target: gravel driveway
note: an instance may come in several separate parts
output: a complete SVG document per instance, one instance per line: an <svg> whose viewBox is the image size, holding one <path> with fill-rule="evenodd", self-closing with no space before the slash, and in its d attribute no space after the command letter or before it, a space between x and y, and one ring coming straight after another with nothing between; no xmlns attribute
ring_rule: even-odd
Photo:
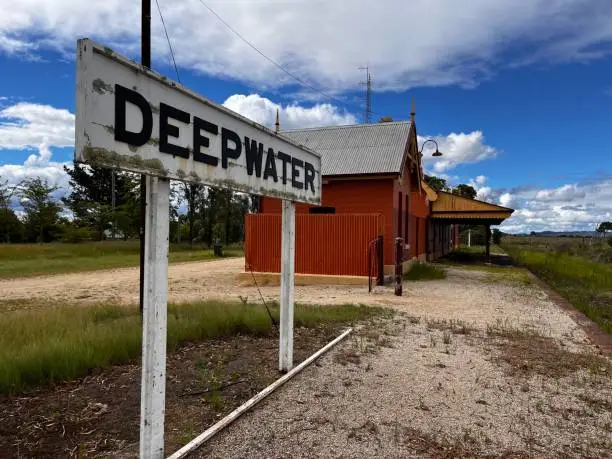
<svg viewBox="0 0 612 459"><path fill-rule="evenodd" d="M612 367L609 359L601 355L580 326L535 283L527 273L513 268L486 271L448 267L445 280L405 282L403 297L395 297L391 288L380 288L371 295L361 286L316 286L296 288L295 301L323 304L340 303L361 303L386 306L396 310L395 317L361 329L350 338L196 452L195 457L296 457L463 457L467 456L544 457L612 457ZM88 304L106 301L134 304L138 296L138 268L0 281L3 300L36 299ZM243 269L243 259L225 259L218 261L186 263L169 266L169 293L171 301L248 298L258 302L257 289L237 285L235 275ZM269 299L278 299L279 287L263 287L261 292Z"/></svg>
<svg viewBox="0 0 612 459"><path fill-rule="evenodd" d="M400 300L383 290L373 298L400 311L395 317L362 329L316 364L309 368L194 454L194 457L234 458L241 457L292 458L506 457L612 457L612 364L598 350L572 318L526 275L512 268L511 275L449 268L447 280L405 283L405 295Z"/></svg>

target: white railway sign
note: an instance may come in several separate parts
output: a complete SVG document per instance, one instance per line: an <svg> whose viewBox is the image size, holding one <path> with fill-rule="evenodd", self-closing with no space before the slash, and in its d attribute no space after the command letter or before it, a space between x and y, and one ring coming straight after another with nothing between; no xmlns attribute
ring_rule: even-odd
<svg viewBox="0 0 612 459"><path fill-rule="evenodd" d="M295 201L318 205L321 200L321 160L319 155L223 107L209 101L186 88L87 39L78 40L77 59L76 161L146 174L145 254L143 296L143 344L140 437L140 458L161 459L164 455L164 432L168 273L169 179L199 183L282 199L282 242L279 370L288 372L293 366L293 306L295 239Z"/></svg>
<svg viewBox="0 0 612 459"><path fill-rule="evenodd" d="M320 204L321 194L320 156L258 124L206 99L190 90L88 39L79 40L77 55L76 161L112 167L172 179L223 187L245 192L312 204Z"/></svg>

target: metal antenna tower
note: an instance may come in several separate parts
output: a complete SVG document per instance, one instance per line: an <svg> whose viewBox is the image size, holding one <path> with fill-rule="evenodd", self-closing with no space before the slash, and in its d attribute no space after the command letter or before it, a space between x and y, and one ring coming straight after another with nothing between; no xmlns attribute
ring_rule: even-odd
<svg viewBox="0 0 612 459"><path fill-rule="evenodd" d="M369 66L359 67L360 70L366 70L366 81L359 84L367 86L366 87L365 112L364 121L367 125L371 122L372 108L372 83L371 76L369 72Z"/></svg>

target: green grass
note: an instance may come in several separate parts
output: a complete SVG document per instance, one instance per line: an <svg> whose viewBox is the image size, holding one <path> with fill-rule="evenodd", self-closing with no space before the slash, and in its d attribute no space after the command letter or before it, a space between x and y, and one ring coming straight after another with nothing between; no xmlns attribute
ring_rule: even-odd
<svg viewBox="0 0 612 459"><path fill-rule="evenodd" d="M82 307L66 306L47 309L18 310L0 314L0 393L16 393L35 386L86 376L92 369L127 363L139 358L141 354L141 329L138 307L112 306ZM215 302L198 302L194 303L170 305L168 312L168 350L172 351L187 342L240 335L260 336L272 334L274 329L263 305ZM385 309L362 306L345 305L320 307L297 305L294 318L296 327L313 327L322 324L353 322L370 318L383 313ZM278 322L278 305L272 305L272 310Z"/></svg>
<svg viewBox="0 0 612 459"><path fill-rule="evenodd" d="M446 272L442 269L430 264L420 263L416 263L412 265L410 270L404 274L404 280L431 280L446 279Z"/></svg>
<svg viewBox="0 0 612 459"><path fill-rule="evenodd" d="M122 267L139 266L139 241L104 241L102 242L90 242L74 244L64 243L34 244L0 244L0 278L20 277L96 270ZM179 244L170 244L169 262L181 262L207 260L215 258L212 251L199 245ZM240 248L226 248L223 256L239 256L243 253Z"/></svg>
<svg viewBox="0 0 612 459"><path fill-rule="evenodd" d="M518 245L507 243L502 246L514 260L528 268L596 323L607 333L612 334L612 265L605 263L599 263L583 257L560 252L554 252L542 250L527 249Z"/></svg>

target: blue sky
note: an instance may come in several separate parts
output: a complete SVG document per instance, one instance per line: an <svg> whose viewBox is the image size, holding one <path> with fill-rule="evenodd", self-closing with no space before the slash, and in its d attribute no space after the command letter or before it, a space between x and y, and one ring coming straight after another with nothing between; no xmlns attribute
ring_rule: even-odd
<svg viewBox="0 0 612 459"><path fill-rule="evenodd" d="M379 2L300 0L293 2L232 0L208 2L228 23L275 61L332 97L326 97L294 81L242 42L196 0L175 1L159 0L178 63L182 84L263 124L272 125L276 108L281 109L281 125L285 128L363 122L363 73L357 67L368 64L373 75L373 119L388 115L399 121L409 117L411 98L416 100L418 135L437 138L444 155L438 162L430 158L425 164L427 171L447 178L451 184L470 183L477 187L479 198L516 208L515 215L503 225L507 231L592 229L597 222L612 219L612 136L608 134L612 91L612 4L604 0L559 0L526 2L470 0L458 4L449 0ZM0 0L3 15L0 19L0 180L14 182L38 174L65 188L66 179L61 166L72 159L76 39L87 35L137 60L139 47L139 2L58 0L51 3L35 0L23 5ZM157 11L153 11L153 68L176 79Z"/></svg>

